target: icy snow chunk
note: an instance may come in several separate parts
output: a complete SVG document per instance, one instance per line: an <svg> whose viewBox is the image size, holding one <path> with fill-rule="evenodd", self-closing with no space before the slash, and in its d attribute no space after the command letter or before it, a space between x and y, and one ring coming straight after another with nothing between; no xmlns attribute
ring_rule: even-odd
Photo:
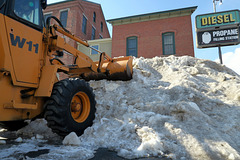
<svg viewBox="0 0 240 160"><path fill-rule="evenodd" d="M150 77L151 76L151 72L145 71L141 71L141 74L145 77Z"/></svg>
<svg viewBox="0 0 240 160"><path fill-rule="evenodd" d="M21 137L17 137L19 138L15 139L15 143L16 142L20 143L24 141L23 140Z"/></svg>
<svg viewBox="0 0 240 160"><path fill-rule="evenodd" d="M194 109L200 112L201 112L201 111L196 103L192 102L187 103Z"/></svg>
<svg viewBox="0 0 240 160"><path fill-rule="evenodd" d="M235 157L233 153L232 153L228 156L228 160L235 160Z"/></svg>
<svg viewBox="0 0 240 160"><path fill-rule="evenodd" d="M119 84L108 82L110 83L105 83L105 88L107 92L111 92L115 90L119 87Z"/></svg>
<svg viewBox="0 0 240 160"><path fill-rule="evenodd" d="M0 140L0 145L6 144L6 141L4 140Z"/></svg>
<svg viewBox="0 0 240 160"><path fill-rule="evenodd" d="M177 119L181 120L179 121L184 121L190 119L203 117L202 118L208 119L208 116L201 111L196 103L192 102L186 102L182 101L184 102L180 102L171 108L172 112L171 110L172 115L175 115Z"/></svg>
<svg viewBox="0 0 240 160"><path fill-rule="evenodd" d="M152 116L149 118L149 126L160 126L161 127L165 125L163 124L171 119L171 117L169 116L162 115L158 114L156 114Z"/></svg>
<svg viewBox="0 0 240 160"><path fill-rule="evenodd" d="M240 101L240 89L235 92L234 100L239 101Z"/></svg>
<svg viewBox="0 0 240 160"><path fill-rule="evenodd" d="M44 139L44 136L43 136L39 134L37 134L36 137L36 139Z"/></svg>
<svg viewBox="0 0 240 160"><path fill-rule="evenodd" d="M197 68L193 67L190 67L186 68L186 71L193 76L197 75L199 72Z"/></svg>
<svg viewBox="0 0 240 160"><path fill-rule="evenodd" d="M173 109L173 112L186 113L191 113L197 111L197 112L201 112L201 111L196 103L192 102L180 102L180 103L176 105Z"/></svg>
<svg viewBox="0 0 240 160"><path fill-rule="evenodd" d="M142 156L149 156L149 154L153 155L154 156L161 155L164 149L163 148L163 143L162 143L160 138L157 132L156 132L151 128L150 128L147 126L143 126L143 127L137 130L137 134L138 134L142 141L141 145L137 148L136 152Z"/></svg>
<svg viewBox="0 0 240 160"><path fill-rule="evenodd" d="M0 132L2 132L7 131L7 129L0 128Z"/></svg>
<svg viewBox="0 0 240 160"><path fill-rule="evenodd" d="M65 137L62 143L64 144L62 145L66 145L79 146L81 144L80 140L76 134L75 132L71 132L70 134Z"/></svg>

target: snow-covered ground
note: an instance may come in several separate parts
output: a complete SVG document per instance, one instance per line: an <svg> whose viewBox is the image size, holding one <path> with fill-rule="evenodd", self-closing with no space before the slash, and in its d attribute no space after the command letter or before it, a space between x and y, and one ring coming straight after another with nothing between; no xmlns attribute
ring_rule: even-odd
<svg viewBox="0 0 240 160"><path fill-rule="evenodd" d="M81 159L85 160L93 157L95 152L99 148L107 148L111 150L116 151L119 156L130 159L142 157L159 157L163 156L178 160L188 160L192 159L197 160L240 160L240 76L231 70L224 66L211 61L198 59L186 56L180 57L171 56L169 57L157 57L150 59L138 58L134 59L134 70L133 79L127 82L119 81L107 81L105 80L89 82L96 96L97 105L96 118L92 127L87 128L82 136L77 137L73 132L63 140L63 145L57 145L47 142L50 140L59 140L58 136L52 133L50 129L46 127L46 121L42 119L32 122L27 126L17 132L18 137L14 144L9 147L1 147L7 144L0 145L0 159L18 159L19 153L26 153L30 151L38 151L47 150L47 154L43 154L33 159ZM0 141L8 143L9 142L0 138Z"/></svg>

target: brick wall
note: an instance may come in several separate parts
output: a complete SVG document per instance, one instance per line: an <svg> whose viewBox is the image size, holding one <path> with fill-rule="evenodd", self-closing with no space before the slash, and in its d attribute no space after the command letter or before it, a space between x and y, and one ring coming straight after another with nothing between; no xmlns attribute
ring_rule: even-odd
<svg viewBox="0 0 240 160"><path fill-rule="evenodd" d="M191 15L185 16L169 18L163 19L132 23L128 24L117 25L113 25L113 29L112 52L112 57L125 56L126 54L126 41L127 37L134 36L138 36L138 57L151 58L157 56L163 56L162 41L162 33L169 32L175 32L175 42L176 56L188 55L194 57L193 39L192 30Z"/></svg>

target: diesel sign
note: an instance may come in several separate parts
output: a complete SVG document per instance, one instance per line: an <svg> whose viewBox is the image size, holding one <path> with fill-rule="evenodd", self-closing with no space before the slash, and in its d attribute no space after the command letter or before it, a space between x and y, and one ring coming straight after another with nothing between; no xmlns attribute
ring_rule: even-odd
<svg viewBox="0 0 240 160"><path fill-rule="evenodd" d="M207 28L212 27L218 27L228 25L238 24L239 22L239 11L237 10L231 10L233 11L221 12L209 14L199 15L196 18L196 28L199 29Z"/></svg>

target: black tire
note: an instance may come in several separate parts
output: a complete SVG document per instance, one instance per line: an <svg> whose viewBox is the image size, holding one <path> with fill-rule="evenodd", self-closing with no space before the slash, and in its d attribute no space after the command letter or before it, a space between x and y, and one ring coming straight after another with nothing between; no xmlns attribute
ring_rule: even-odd
<svg viewBox="0 0 240 160"><path fill-rule="evenodd" d="M48 123L48 125L52 130L54 132L61 136L65 136L74 131L78 136L82 135L85 129L93 124L93 120L95 119L95 114L96 110L95 105L96 105L95 96L92 89L86 81L75 78L71 78L69 79L65 79L56 83L53 88L52 94L50 98L46 103L45 114L44 116Z"/></svg>

